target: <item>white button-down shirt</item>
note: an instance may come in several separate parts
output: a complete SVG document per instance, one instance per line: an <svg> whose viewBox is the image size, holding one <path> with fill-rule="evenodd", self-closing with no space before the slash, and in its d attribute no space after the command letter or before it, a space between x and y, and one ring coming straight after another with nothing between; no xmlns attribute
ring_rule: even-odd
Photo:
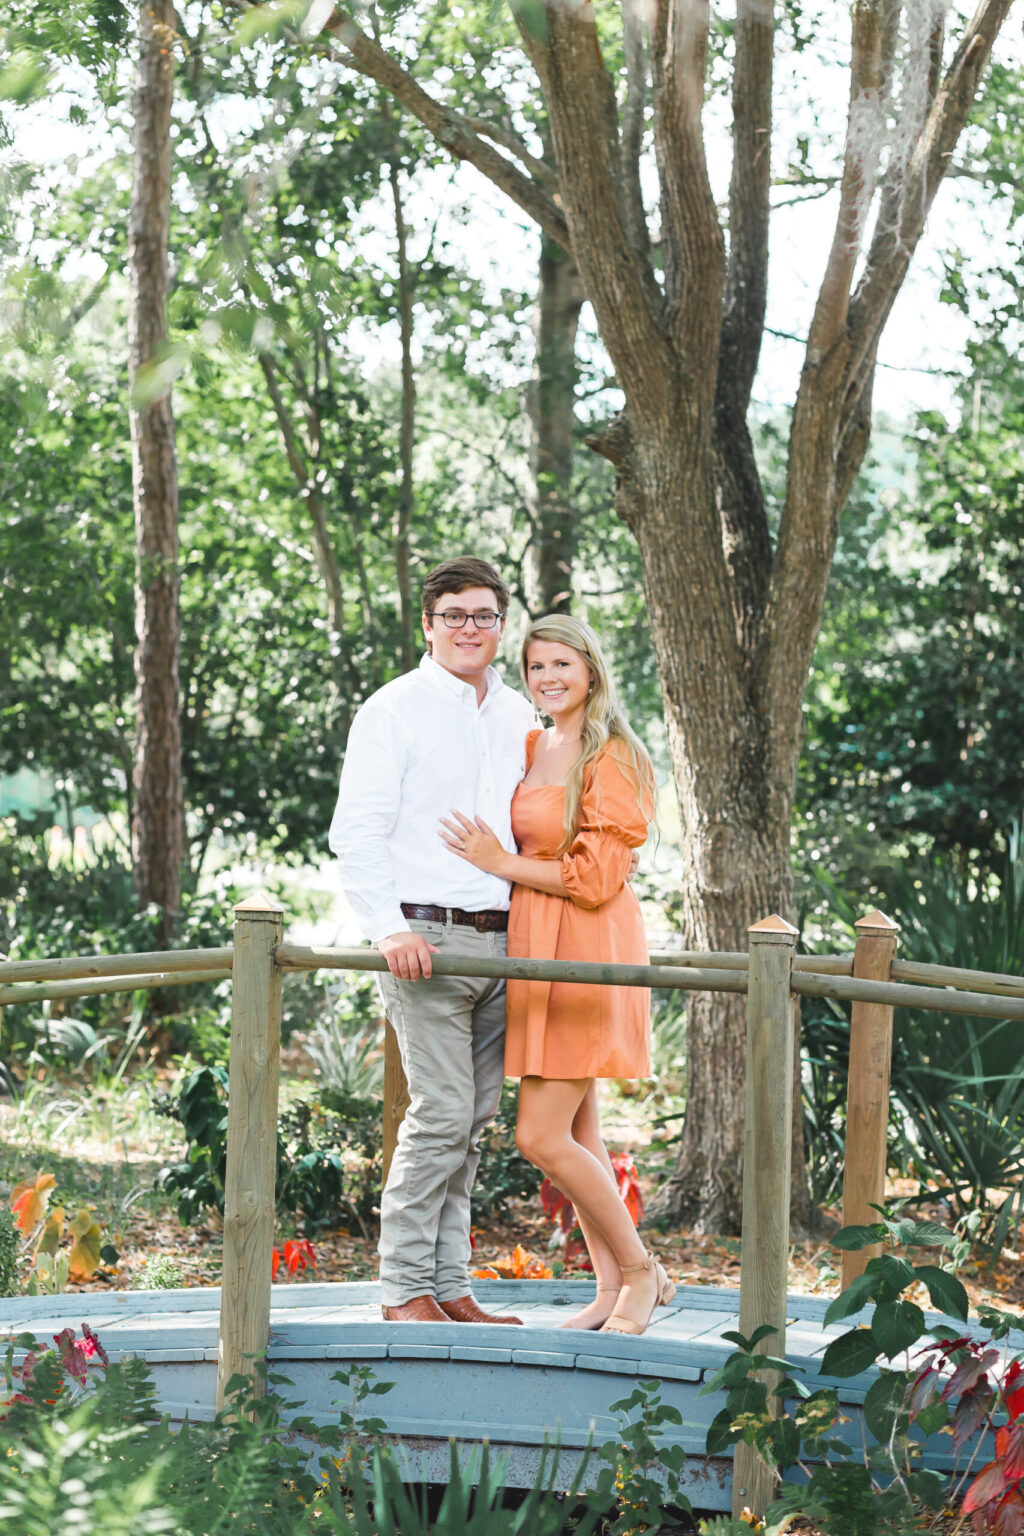
<svg viewBox="0 0 1024 1536"><path fill-rule="evenodd" d="M374 943L393 933L410 931L400 903L431 904L474 911L509 908L510 885L499 877L480 871L447 849L440 836L440 819L455 810L486 820L507 851L515 852L510 813L512 796L525 771L525 736L534 723L533 707L489 668L485 700L478 705L475 690L424 654L419 669L394 680L373 694L357 713L351 726L328 843L341 862L341 886L368 939Z"/></svg>

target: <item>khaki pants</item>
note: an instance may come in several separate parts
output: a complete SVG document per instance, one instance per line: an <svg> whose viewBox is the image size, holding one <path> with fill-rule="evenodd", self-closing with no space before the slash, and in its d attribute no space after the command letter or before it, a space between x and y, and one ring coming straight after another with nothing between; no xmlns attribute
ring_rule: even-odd
<svg viewBox="0 0 1024 1536"><path fill-rule="evenodd" d="M449 976L409 982L385 973L377 977L384 1008L397 1037L410 1098L381 1202L380 1273L383 1305L396 1306L425 1293L445 1302L469 1293L470 1193L480 1158L479 1135L497 1108L504 1076L505 985L502 980ZM410 926L446 956L504 957L508 950L506 933L482 933L466 926L412 921Z"/></svg>

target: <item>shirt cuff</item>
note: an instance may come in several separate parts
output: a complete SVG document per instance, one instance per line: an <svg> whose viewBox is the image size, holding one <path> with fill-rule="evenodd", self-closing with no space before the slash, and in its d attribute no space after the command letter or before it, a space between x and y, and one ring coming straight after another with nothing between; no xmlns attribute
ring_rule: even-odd
<svg viewBox="0 0 1024 1536"><path fill-rule="evenodd" d="M370 915L363 927L371 944L376 945L383 939L398 933L407 933L412 931L408 922L399 905L379 909Z"/></svg>

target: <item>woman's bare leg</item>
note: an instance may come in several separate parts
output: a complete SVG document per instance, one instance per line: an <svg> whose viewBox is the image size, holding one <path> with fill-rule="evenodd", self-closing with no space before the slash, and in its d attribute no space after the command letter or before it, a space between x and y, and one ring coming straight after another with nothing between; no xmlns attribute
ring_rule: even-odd
<svg viewBox="0 0 1024 1536"><path fill-rule="evenodd" d="M599 1230L577 1212L577 1217L592 1264L597 1290L594 1300L561 1326L574 1329L597 1329L612 1313L622 1281L621 1269L613 1251ZM607 1171L608 1177L617 1193L617 1181L607 1149L601 1136L596 1084L592 1079L572 1123L572 1138L588 1150Z"/></svg>
<svg viewBox="0 0 1024 1536"><path fill-rule="evenodd" d="M593 1080L559 1080L524 1077L521 1082L516 1140L520 1151L547 1175L573 1203L584 1231L608 1247L620 1269L643 1265L648 1255L613 1181L608 1162L573 1137L573 1126ZM658 1276L653 1265L628 1278L617 1311L643 1324L650 1316L658 1291Z"/></svg>

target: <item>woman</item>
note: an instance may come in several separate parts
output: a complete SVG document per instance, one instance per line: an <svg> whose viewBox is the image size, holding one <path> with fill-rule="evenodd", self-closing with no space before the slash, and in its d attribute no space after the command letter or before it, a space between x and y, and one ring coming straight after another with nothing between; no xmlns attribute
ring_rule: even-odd
<svg viewBox="0 0 1024 1536"><path fill-rule="evenodd" d="M622 714L597 637L586 623L556 614L533 623L523 645L523 670L528 692L551 726L528 733L525 775L512 802L512 826L521 853L508 855L485 822L454 812L440 833L451 850L477 867L513 881L508 944L509 956L647 963L646 943L638 901L627 879L633 850L644 843L654 808L654 780L649 758ZM599 1125L595 1079L645 1076L648 1071L649 993L644 989L510 981L507 987L506 1073L522 1078L516 1138L520 1149L574 1204L598 1283L595 1300L566 1326L636 1334L646 1331L656 1306L672 1299L676 1288L643 1245L619 1193Z"/></svg>

